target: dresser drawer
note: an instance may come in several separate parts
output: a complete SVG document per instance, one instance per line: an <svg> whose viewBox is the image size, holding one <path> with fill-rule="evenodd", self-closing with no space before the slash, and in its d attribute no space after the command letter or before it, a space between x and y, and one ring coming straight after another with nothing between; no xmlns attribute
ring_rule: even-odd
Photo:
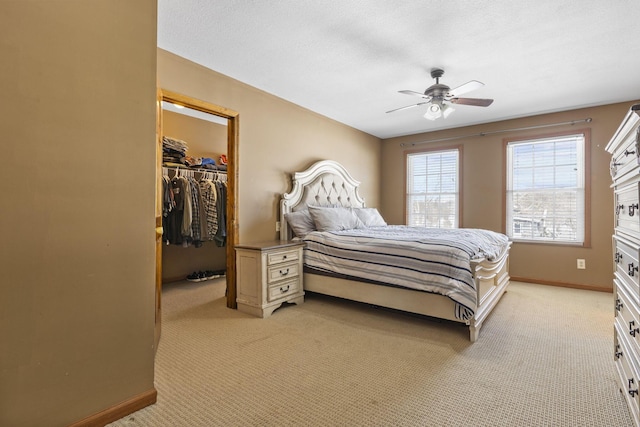
<svg viewBox="0 0 640 427"><path fill-rule="evenodd" d="M281 282L277 284L269 286L268 291L267 297L269 302L288 297L288 296L299 292L301 287L299 278L295 278L294 280L290 280Z"/></svg>
<svg viewBox="0 0 640 427"><path fill-rule="evenodd" d="M615 193L615 226L622 231L627 231L638 237L640 230L639 190L640 183L635 182L631 184L620 188L616 188Z"/></svg>
<svg viewBox="0 0 640 427"><path fill-rule="evenodd" d="M627 342L623 335L623 332L618 330L618 324L614 329L614 360L618 376L620 389L628 403L632 415L637 425L640 414L640 398L638 394L640 390L639 378L637 369L634 365L633 361L636 356L631 353Z"/></svg>
<svg viewBox="0 0 640 427"><path fill-rule="evenodd" d="M297 261L300 255L300 249L293 249L291 250L281 251L270 253L268 253L267 258L267 265L273 265L278 264L286 262Z"/></svg>
<svg viewBox="0 0 640 427"><path fill-rule="evenodd" d="M634 170L639 164L640 155L636 132L628 132L620 144L612 154L612 157L610 163L610 170L611 176L614 181L619 181L624 180L626 175Z"/></svg>
<svg viewBox="0 0 640 427"><path fill-rule="evenodd" d="M637 303L637 297L630 295L628 288L620 281L617 274L614 280L614 293L615 315L615 320L620 326L620 333L627 335L629 340L633 345L634 352L638 353L637 349L640 348L640 323L637 318L639 310Z"/></svg>
<svg viewBox="0 0 640 427"><path fill-rule="evenodd" d="M615 270L620 280L626 282L633 296L638 300L640 297L640 274L639 270L640 250L637 244L630 241L620 236L613 236L614 256L614 260Z"/></svg>
<svg viewBox="0 0 640 427"><path fill-rule="evenodd" d="M267 271L267 283L271 284L272 283L292 278L299 276L300 272L298 263L289 263L269 267Z"/></svg>

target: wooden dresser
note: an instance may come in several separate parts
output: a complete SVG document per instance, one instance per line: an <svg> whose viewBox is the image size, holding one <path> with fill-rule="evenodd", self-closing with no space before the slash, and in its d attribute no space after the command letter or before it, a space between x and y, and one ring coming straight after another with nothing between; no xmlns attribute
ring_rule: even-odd
<svg viewBox="0 0 640 427"><path fill-rule="evenodd" d="M303 251L304 243L289 241L274 241L249 244L236 245L237 291L237 310L260 317L268 317L285 302L300 304L304 301L303 278Z"/></svg>
<svg viewBox="0 0 640 427"><path fill-rule="evenodd" d="M620 388L625 397L635 424L640 426L640 275L639 271L640 257L640 211L639 207L640 181L640 103L630 109L606 148L612 155L610 170L613 181L614 195L615 223L613 242L614 277L613 282L615 311L614 328L614 360L617 371Z"/></svg>

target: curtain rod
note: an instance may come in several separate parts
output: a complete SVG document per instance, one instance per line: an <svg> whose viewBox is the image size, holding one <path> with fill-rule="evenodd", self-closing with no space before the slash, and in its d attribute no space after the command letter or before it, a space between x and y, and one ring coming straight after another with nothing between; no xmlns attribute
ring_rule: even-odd
<svg viewBox="0 0 640 427"><path fill-rule="evenodd" d="M482 132L475 134L457 136L416 142L408 143L401 143L400 146L402 147L435 142L440 142L471 137L482 136L493 134L516 131L520 131L527 130L550 127L566 125L573 125L584 122L589 123L593 120L589 116L588 118L577 120L549 124L507 129L486 132Z"/></svg>

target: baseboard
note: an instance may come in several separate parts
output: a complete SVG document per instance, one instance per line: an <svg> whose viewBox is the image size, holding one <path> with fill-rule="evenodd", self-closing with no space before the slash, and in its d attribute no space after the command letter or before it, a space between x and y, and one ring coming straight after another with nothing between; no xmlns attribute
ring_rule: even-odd
<svg viewBox="0 0 640 427"><path fill-rule="evenodd" d="M69 427L102 427L110 423L120 419L143 408L156 403L157 397L157 391L154 389L147 391L119 404L70 425Z"/></svg>
<svg viewBox="0 0 640 427"><path fill-rule="evenodd" d="M604 287L589 285L570 283L566 282L550 281L546 280L525 278L521 277L511 276L510 279L512 281L516 281L530 283L552 286L563 287L594 291L612 293L614 289Z"/></svg>

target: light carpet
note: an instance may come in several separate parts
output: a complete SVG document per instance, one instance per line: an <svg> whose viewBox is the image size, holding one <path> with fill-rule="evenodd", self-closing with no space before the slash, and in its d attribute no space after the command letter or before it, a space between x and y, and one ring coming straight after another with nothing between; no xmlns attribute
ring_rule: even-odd
<svg viewBox="0 0 640 427"><path fill-rule="evenodd" d="M283 307L264 320L226 308L223 280L196 283L185 282L164 286L162 336L156 358L155 381L159 401L110 425L115 427L144 426L340 426L633 426L615 379L613 356L613 313L612 294L513 282L482 328L477 343L469 343L467 328L455 324L319 295L307 294L304 305Z"/></svg>

